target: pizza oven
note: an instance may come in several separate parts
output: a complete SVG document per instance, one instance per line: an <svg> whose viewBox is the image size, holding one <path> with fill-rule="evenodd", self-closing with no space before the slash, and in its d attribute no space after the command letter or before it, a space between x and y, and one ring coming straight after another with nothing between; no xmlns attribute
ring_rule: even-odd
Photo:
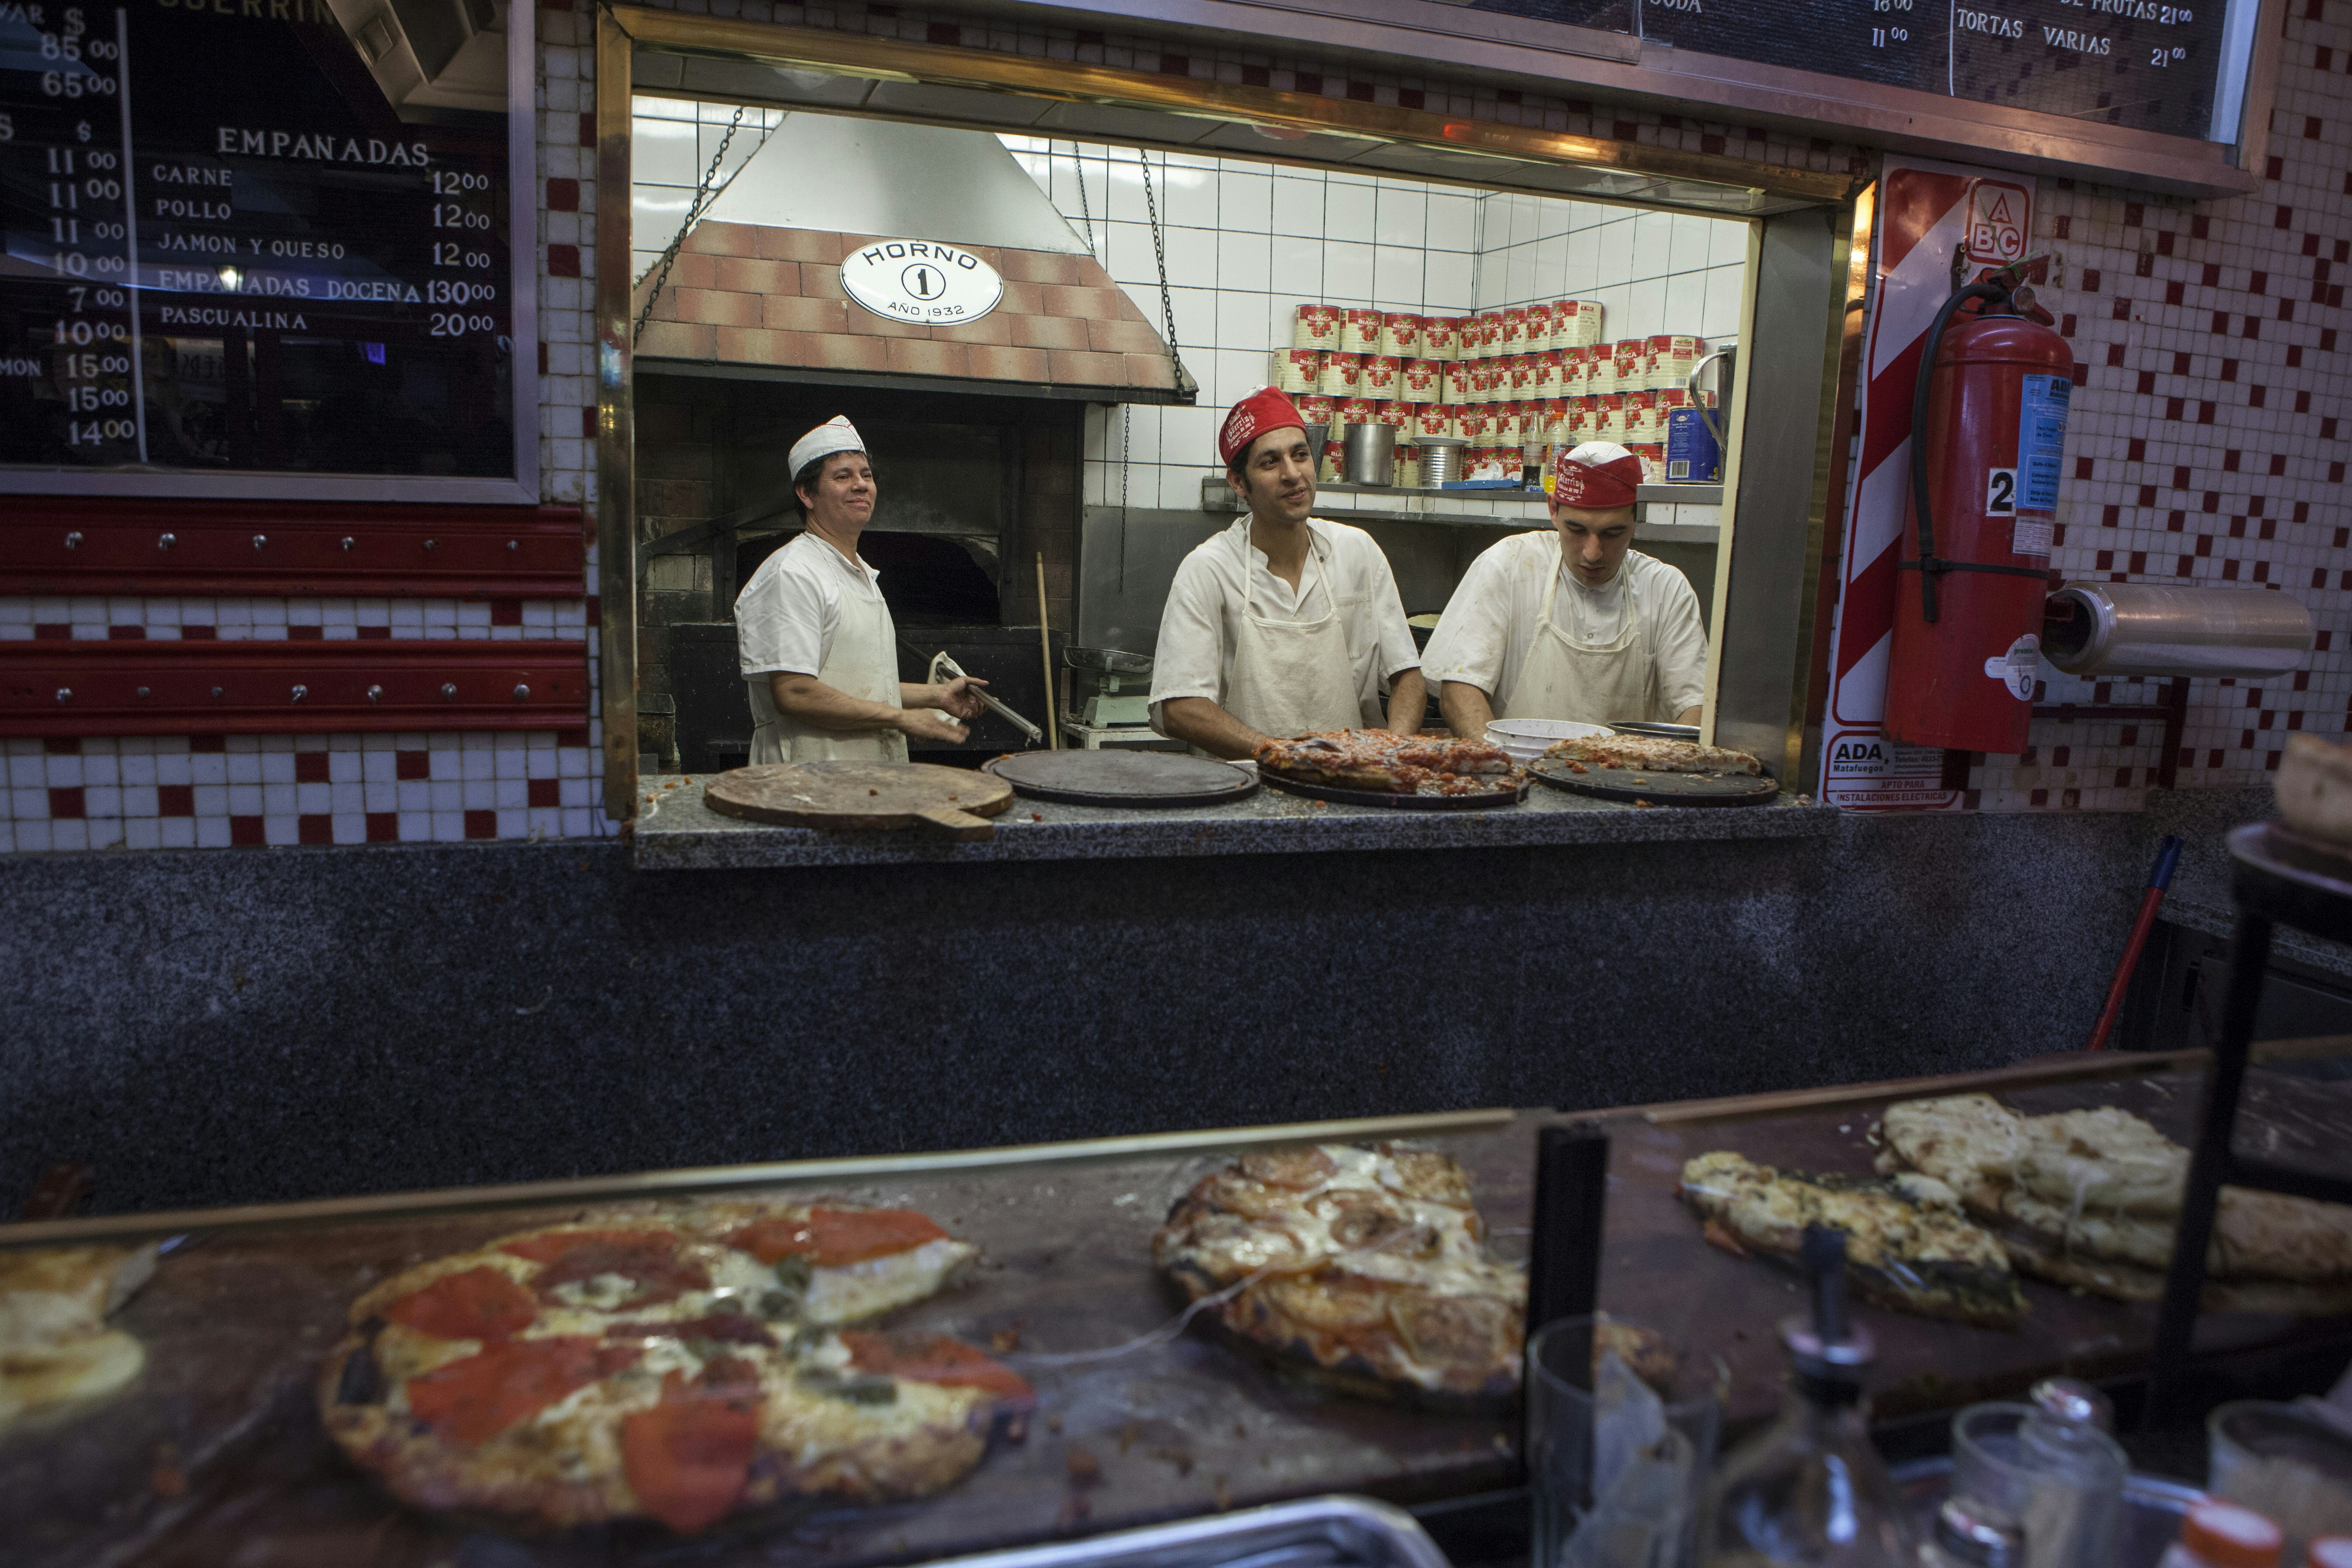
<svg viewBox="0 0 2352 1568"><path fill-rule="evenodd" d="M925 681L938 654L990 683L991 693L1042 730L1045 722L1045 680L1038 632L1038 558L1045 562L1047 616L1056 671L1072 612L1071 579L1079 528L1079 457L1084 404L961 391L831 386L641 373L637 380L640 531L648 532L641 602L641 693L675 702L675 752L658 764L700 773L742 765L749 758L751 721L730 610L742 582L802 529L785 467L790 444L802 432L835 415L846 415L867 441L880 494L875 521L861 537L860 552L877 570L898 634L901 679ZM937 761L975 760L1034 743L1023 729L992 711L974 722L964 747L912 742Z"/></svg>

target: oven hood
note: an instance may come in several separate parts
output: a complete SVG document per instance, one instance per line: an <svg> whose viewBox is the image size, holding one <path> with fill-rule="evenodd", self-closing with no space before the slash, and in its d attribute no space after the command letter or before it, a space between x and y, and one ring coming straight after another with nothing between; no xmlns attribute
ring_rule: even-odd
<svg viewBox="0 0 2352 1568"><path fill-rule="evenodd" d="M645 321L635 352L646 369L911 387L953 380L957 390L1117 402L1191 403L1164 340L998 139L988 133L811 113L791 113L733 178L687 237L648 314L651 275L637 283L632 313ZM951 325L916 324L885 316L850 299L839 279L841 260L872 245L913 239L956 245L995 268L1004 280L1000 302L984 315Z"/></svg>
<svg viewBox="0 0 2352 1568"><path fill-rule="evenodd" d="M988 247L1086 256L1089 248L994 134L889 121L799 112L789 114L709 205L709 220L778 227L937 240L971 248Z"/></svg>

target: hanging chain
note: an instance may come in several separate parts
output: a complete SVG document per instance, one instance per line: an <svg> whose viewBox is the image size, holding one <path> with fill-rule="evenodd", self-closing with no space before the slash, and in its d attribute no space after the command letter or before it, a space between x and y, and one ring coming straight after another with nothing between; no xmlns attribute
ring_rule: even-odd
<svg viewBox="0 0 2352 1568"><path fill-rule="evenodd" d="M1082 143L1074 142L1074 165L1076 170L1079 200L1086 237L1090 254L1100 259L1091 221L1090 205L1083 166Z"/></svg>
<svg viewBox="0 0 2352 1568"><path fill-rule="evenodd" d="M1124 593L1124 562L1128 531L1130 464L1129 458L1132 419L1132 405L1122 403L1119 406L1121 427L1119 531L1119 546L1118 568L1118 592Z"/></svg>
<svg viewBox="0 0 2352 1568"><path fill-rule="evenodd" d="M746 106L739 104L712 160L702 176L684 221L659 259L654 284L632 331L632 347L638 339L662 291L683 243L712 197L711 187L738 128L742 121Z"/></svg>
<svg viewBox="0 0 2352 1568"><path fill-rule="evenodd" d="M1175 328L1161 226L1158 216L1148 154L1139 150L1139 162L1141 166L1150 229L1155 251L1167 342L1178 393L1189 399L1197 395L1198 384L1186 370L1181 361Z"/></svg>

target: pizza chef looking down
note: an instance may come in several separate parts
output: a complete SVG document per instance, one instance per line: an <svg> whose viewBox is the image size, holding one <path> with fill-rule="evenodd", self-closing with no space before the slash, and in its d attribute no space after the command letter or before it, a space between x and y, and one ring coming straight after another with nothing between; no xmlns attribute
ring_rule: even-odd
<svg viewBox="0 0 2352 1568"><path fill-rule="evenodd" d="M754 725L751 763L832 760L907 762L908 737L958 744L970 734L963 723L984 710L976 689L987 683L966 676L936 686L899 680L895 626L874 570L857 553L859 536L873 519L878 488L863 441L847 418L838 416L803 436L788 454L795 495L805 517L805 530L761 563L736 598L740 669L746 681Z"/></svg>
<svg viewBox="0 0 2352 1568"><path fill-rule="evenodd" d="M1680 570L1632 549L1641 460L1620 445L1588 441L1555 460L1550 532L1517 533L1482 552L1456 587L1422 656L1426 678L1439 683L1442 714L1454 736L1480 737L1492 719L1549 719L1588 722L1664 721L1696 725L1703 710L1706 640L1696 595Z"/></svg>
<svg viewBox="0 0 2352 1568"><path fill-rule="evenodd" d="M1514 535L1483 552L1455 590L1424 654L1416 656L1391 571L1376 543L1361 530L1312 517L1318 451L1296 406L1280 391L1263 389L1234 406L1219 435L1219 455L1249 514L1190 553L1178 570L1161 621L1151 697L1154 728L1216 756L1245 757L1265 738L1363 726L1416 734L1423 718L1425 680L1440 681L1441 708L1452 734L1477 739L1495 717L1698 723L1703 705L1706 643L1696 595L1679 570L1631 549L1640 459L1622 447L1596 441L1562 453L1555 464L1551 531Z"/></svg>

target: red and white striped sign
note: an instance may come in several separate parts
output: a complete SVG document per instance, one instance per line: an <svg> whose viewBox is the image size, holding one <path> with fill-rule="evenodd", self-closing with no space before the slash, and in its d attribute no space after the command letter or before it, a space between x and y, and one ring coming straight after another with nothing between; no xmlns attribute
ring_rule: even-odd
<svg viewBox="0 0 2352 1568"><path fill-rule="evenodd" d="M1908 489L1912 407L1923 340L1953 289L1953 252L1977 228L2008 254L1972 254L1969 275L2016 258L2031 228L2031 187L2012 178L1946 163L1889 158L1884 164L1875 247L1877 273L1864 348L1859 426L1861 437L1843 527L1843 573L1832 640L1831 681L1823 729L1822 800L1853 810L1948 810L1959 807L1960 792L1943 786L1941 749L1893 742L1882 731L1899 574L1895 568Z"/></svg>

